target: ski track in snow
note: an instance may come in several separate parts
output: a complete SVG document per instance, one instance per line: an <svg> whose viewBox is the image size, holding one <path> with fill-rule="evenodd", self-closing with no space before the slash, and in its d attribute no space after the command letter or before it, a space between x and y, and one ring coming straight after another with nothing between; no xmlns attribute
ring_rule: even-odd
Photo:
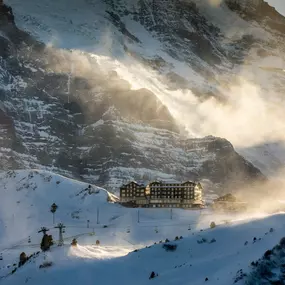
<svg viewBox="0 0 285 285"><path fill-rule="evenodd" d="M77 247L71 247L69 254L72 256L83 258L98 259L109 259L126 255L130 252L130 249L126 248L127 247L97 246L82 246L78 245Z"/></svg>

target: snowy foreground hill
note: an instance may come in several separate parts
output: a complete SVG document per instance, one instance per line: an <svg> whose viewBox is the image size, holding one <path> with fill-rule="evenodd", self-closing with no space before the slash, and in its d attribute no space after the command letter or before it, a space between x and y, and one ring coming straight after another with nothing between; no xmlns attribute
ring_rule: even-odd
<svg viewBox="0 0 285 285"><path fill-rule="evenodd" d="M263 256L264 252L277 244L284 234L284 214L269 215L257 213L249 215L217 215L208 210L200 212L174 209L172 213L168 209L128 209L116 204L116 197L108 193L104 189L62 177L48 172L35 170L31 171L11 171L0 174L1 191L0 212L1 225L0 238L0 252L3 260L0 260L0 282L5 285L28 284L34 285L41 284L94 284L146 284L153 282L157 284L203 284L208 277L207 284L224 285L232 284L236 281L243 285L251 276L244 276L257 269L250 264ZM53 202L57 203L56 223L63 222L66 226L64 237L65 246L61 247L55 246L46 254L38 253L42 234L37 232L43 226L48 227L56 242L59 233L54 227L49 207ZM24 251L29 255L34 254L24 266L17 268L19 254ZM166 239L170 239L168 243L177 245L176 251L166 251L163 247ZM78 248L69 247L73 237L78 238ZM38 267L47 262L52 262L52 266L44 269ZM159 276L150 281L149 276L154 270ZM209 229L210 221L215 221L217 225L215 229ZM100 246L95 245L96 240L100 240ZM173 242L176 236L183 238ZM97 220L98 208L100 214Z"/></svg>

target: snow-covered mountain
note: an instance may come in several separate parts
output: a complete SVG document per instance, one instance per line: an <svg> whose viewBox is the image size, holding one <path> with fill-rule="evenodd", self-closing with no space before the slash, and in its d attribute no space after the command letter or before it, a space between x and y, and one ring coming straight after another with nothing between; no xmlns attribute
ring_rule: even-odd
<svg viewBox="0 0 285 285"><path fill-rule="evenodd" d="M234 1L127 1L59 1L55 3L45 0L40 2L8 0L7 4L13 8L15 19L11 16L10 23L2 20L1 81L2 90L1 103L2 132L1 161L2 168L44 168L73 177L77 177L114 190L123 182L130 179L149 180L158 178L191 179L207 179L223 187L239 188L250 181L263 177L258 168L268 176L283 168L283 113L282 97L284 76L258 68L270 64L275 66L282 62L284 54L284 19L262 0L246 7ZM238 155L228 141L206 135L213 135L230 140L236 148L249 162ZM47 45L40 44L12 24L14 19L19 27Z"/></svg>

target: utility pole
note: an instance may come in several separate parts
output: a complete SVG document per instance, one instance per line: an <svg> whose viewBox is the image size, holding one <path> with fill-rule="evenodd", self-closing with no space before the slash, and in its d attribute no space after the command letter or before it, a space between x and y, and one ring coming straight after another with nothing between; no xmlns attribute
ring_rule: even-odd
<svg viewBox="0 0 285 285"><path fill-rule="evenodd" d="M53 215L53 225L55 222L55 213L58 207L55 203L53 203L50 208L50 211Z"/></svg>
<svg viewBox="0 0 285 285"><path fill-rule="evenodd" d="M58 246L60 246L64 245L63 236L63 234L65 226L64 227L63 223L60 223L54 228L58 228L59 230L59 239Z"/></svg>
<svg viewBox="0 0 285 285"><path fill-rule="evenodd" d="M137 216L138 220L138 223L140 223L140 211L138 209L138 218Z"/></svg>
<svg viewBox="0 0 285 285"><path fill-rule="evenodd" d="M97 207L97 224L99 224L99 207Z"/></svg>

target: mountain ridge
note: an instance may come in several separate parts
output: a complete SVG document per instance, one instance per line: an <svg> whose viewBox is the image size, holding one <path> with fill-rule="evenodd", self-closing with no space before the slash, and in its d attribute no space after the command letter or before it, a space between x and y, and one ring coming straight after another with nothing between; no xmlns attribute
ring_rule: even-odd
<svg viewBox="0 0 285 285"><path fill-rule="evenodd" d="M105 72L99 65L106 64L100 56L80 51L57 50L53 47L46 47L39 43L36 48L27 47L20 50L21 60L20 65L28 88L22 87L28 99L24 104L18 101L16 92L10 98L11 102L4 101L10 113L16 115L17 140L10 134L10 142L14 144L12 153L5 143L3 165L14 168L27 167L46 167L53 171L58 171L69 176L75 176L116 190L124 180L135 179L135 172L140 178L145 177L149 180L161 177L191 178L212 180L219 185L232 182L232 188L240 188L243 183L247 184L252 175L253 180L263 175L255 167L236 154L233 149L227 163L217 148L212 153L208 151L207 139L200 139L197 155L191 155L196 152L195 148L185 153L182 139L186 134L184 129L180 127L159 97L152 91L132 87L121 75L118 71ZM220 44L216 45L215 37L219 34L218 29L208 23L198 12L197 8L191 4L192 13L183 15L198 29L199 25L208 33L213 49L218 51ZM201 73L209 67L211 56L206 59L204 67L200 57L197 53L191 63L195 67L195 61ZM131 58L137 56L144 60L131 43L125 41L120 51L131 51ZM121 14L117 19L118 35L124 33ZM149 24L149 14L144 19L143 12L148 12L147 7L142 6L142 12L136 15ZM227 143L219 139L212 138L212 142L227 149ZM12 111L11 103L24 113L20 115ZM153 63L163 66L163 60L150 58ZM190 36L202 38L202 34L193 32ZM179 75L173 73L168 75L176 81ZM216 91L211 91L206 97L216 96ZM197 139L189 140L189 145L195 145ZM200 86L196 94L204 94ZM126 30L131 26L124 19ZM222 68L214 65L210 69L216 70ZM149 137L145 143L141 143L144 136ZM169 1L169 8L177 7ZM172 35L180 35L178 28ZM155 11L159 17L162 9ZM197 13L192 20L189 15ZM170 46L168 51L174 51L174 47ZM190 54L185 50L184 58ZM201 160L202 154L208 162ZM12 66L10 72L16 73ZM172 88L176 90L177 81ZM169 43L179 42L172 39ZM185 27L179 21L179 27ZM163 37L166 31L160 31ZM165 144L171 151L165 150ZM38 146L44 147L39 152ZM184 156L189 157L189 161L185 160ZM243 57L242 53L235 58ZM180 7L178 11L185 13ZM114 5L110 0L107 4ZM204 101L203 95L199 100ZM182 133L182 138L177 133ZM155 157L159 157L155 163ZM228 162L231 167L227 167Z"/></svg>

